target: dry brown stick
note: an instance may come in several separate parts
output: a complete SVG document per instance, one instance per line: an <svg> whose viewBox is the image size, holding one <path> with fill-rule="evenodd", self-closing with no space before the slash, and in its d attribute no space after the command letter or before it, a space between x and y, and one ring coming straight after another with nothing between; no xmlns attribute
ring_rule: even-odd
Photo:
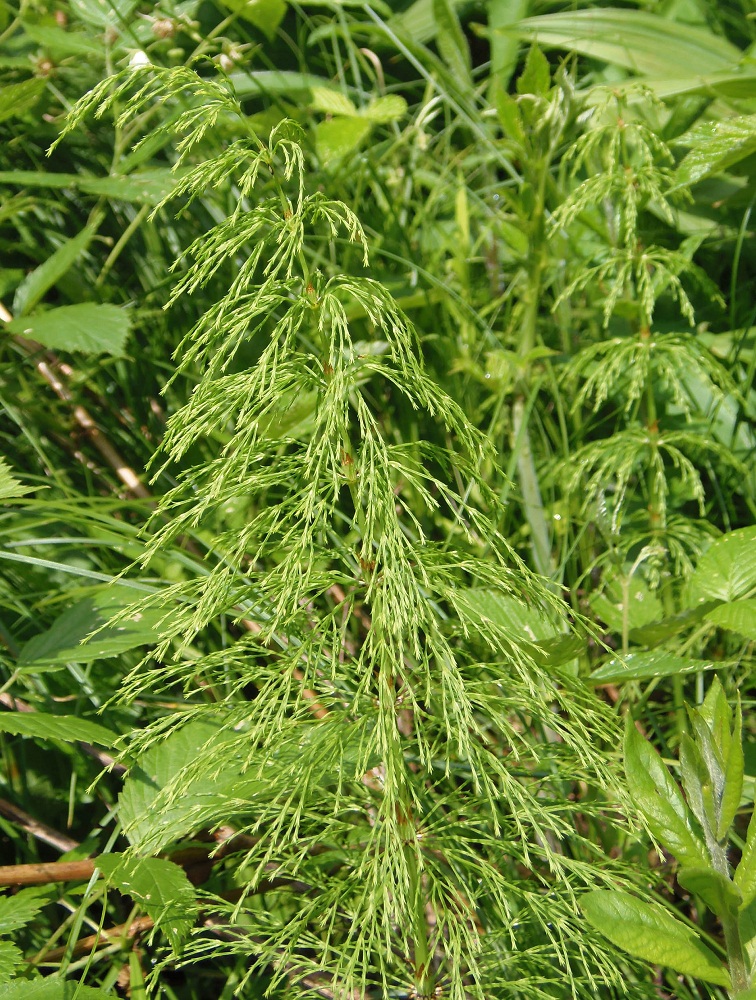
<svg viewBox="0 0 756 1000"><path fill-rule="evenodd" d="M144 499L149 499L151 494L112 444L103 434L85 407L76 403L73 407L73 415L76 422L128 490L135 496ZM52 352L46 351L43 345L21 336L15 336L14 340L32 359L44 353L49 360L34 360L35 367L57 396L66 403L73 403L73 397L66 383L66 377L72 374L70 367L62 364ZM12 316L5 306L0 302L0 320L8 323L12 321Z"/></svg>
<svg viewBox="0 0 756 1000"><path fill-rule="evenodd" d="M52 846L62 852L67 852L79 846L79 842L36 819L18 807L4 799L0 799L0 814L29 833L37 839Z"/></svg>
<svg viewBox="0 0 756 1000"><path fill-rule="evenodd" d="M21 865L0 866L0 886L23 886L40 885L63 881L81 881L90 879L95 869L95 861L88 859L82 861L38 863Z"/></svg>

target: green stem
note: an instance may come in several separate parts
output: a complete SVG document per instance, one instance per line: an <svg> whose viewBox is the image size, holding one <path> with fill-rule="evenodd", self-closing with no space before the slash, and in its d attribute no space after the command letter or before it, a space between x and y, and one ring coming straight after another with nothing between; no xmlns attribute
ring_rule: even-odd
<svg viewBox="0 0 756 1000"><path fill-rule="evenodd" d="M101 287L121 253L150 210L150 205L143 205L118 240L108 256L95 282L95 288Z"/></svg>
<svg viewBox="0 0 756 1000"><path fill-rule="evenodd" d="M743 943L740 934L737 911L727 910L719 914L723 932L732 987L730 995L735 998L751 986L750 977L744 956ZM709 830L705 829L708 850L713 868L727 879L731 880L729 864L724 846L716 841Z"/></svg>

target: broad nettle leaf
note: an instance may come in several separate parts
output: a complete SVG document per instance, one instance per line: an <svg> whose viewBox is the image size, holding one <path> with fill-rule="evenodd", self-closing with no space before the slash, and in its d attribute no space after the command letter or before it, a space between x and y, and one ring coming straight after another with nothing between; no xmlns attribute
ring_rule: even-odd
<svg viewBox="0 0 756 1000"><path fill-rule="evenodd" d="M5 461L4 459L0 458L0 500L14 499L25 495L33 491L33 487L24 487L14 476L12 470Z"/></svg>
<svg viewBox="0 0 756 1000"><path fill-rule="evenodd" d="M223 5L228 9L238 13L245 20L252 24L266 35L269 39L273 38L278 27L286 12L287 4L284 0L222 0Z"/></svg>
<svg viewBox="0 0 756 1000"><path fill-rule="evenodd" d="M542 47L556 46L579 52L587 56L624 67L639 76L648 76L662 79L692 77L697 80L704 74L732 69L741 61L742 51L708 29L690 26L655 14L633 9L592 8L528 17L514 26L514 31L521 37L535 41Z"/></svg>
<svg viewBox="0 0 756 1000"><path fill-rule="evenodd" d="M688 734L684 733L682 737L679 751L680 771L683 785L687 798L688 805L703 828L709 824L704 796L704 788L710 780L702 757L698 747ZM709 786L708 793L711 801L711 790Z"/></svg>
<svg viewBox="0 0 756 1000"><path fill-rule="evenodd" d="M551 86L551 72L549 62L539 48L534 43L527 54L524 70L518 78L516 84L517 93L521 95L531 95L541 97L545 97L548 93Z"/></svg>
<svg viewBox="0 0 756 1000"><path fill-rule="evenodd" d="M130 330L131 320L127 310L110 304L85 303L55 308L22 318L16 318L6 326L10 331L36 340L51 349L121 356Z"/></svg>
<svg viewBox="0 0 756 1000"><path fill-rule="evenodd" d="M700 559L686 589L686 603L692 607L699 603L711 600L730 602L744 596L756 586L756 526L731 531L715 541Z"/></svg>
<svg viewBox="0 0 756 1000"><path fill-rule="evenodd" d="M337 163L350 153L356 150L361 143L371 131L371 122L363 117L338 117L327 121L320 122L315 127L315 138L318 154L324 166L331 166Z"/></svg>
<svg viewBox="0 0 756 1000"><path fill-rule="evenodd" d="M52 739L67 742L75 742L80 741L112 747L118 739L118 735L96 723L73 716L57 716L36 712L22 712L8 711L0 713L0 732L42 739Z"/></svg>
<svg viewBox="0 0 756 1000"><path fill-rule="evenodd" d="M364 108L360 109L359 115L374 124L386 124L400 119L407 113L407 101L399 95L385 95L374 99Z"/></svg>
<svg viewBox="0 0 756 1000"><path fill-rule="evenodd" d="M0 184L7 184L58 189L72 188L90 194L107 197L116 200L141 204L155 205L168 195L177 182L177 174L168 168L157 168L124 175L115 175L103 177L89 177L85 175L34 171L0 171Z"/></svg>
<svg viewBox="0 0 756 1000"><path fill-rule="evenodd" d="M511 596L483 588L459 589L455 594L455 600L459 616L473 626L490 623L509 632L512 636L534 642L558 635L560 631L556 622L541 608L527 604Z"/></svg>
<svg viewBox="0 0 756 1000"><path fill-rule="evenodd" d="M614 577L607 577L602 593L595 594L589 599L593 610L610 628L617 632L621 632L625 623L625 615L630 629L641 628L663 618L663 608L658 593L654 592L638 574L634 575L624 587L621 574L617 573Z"/></svg>
<svg viewBox="0 0 756 1000"><path fill-rule="evenodd" d="M329 87L316 86L312 88L312 97L311 106L314 110L325 114L354 117L358 114L356 106L348 96L340 91L335 91Z"/></svg>
<svg viewBox="0 0 756 1000"><path fill-rule="evenodd" d="M726 603L720 605L707 612L705 619L718 627L736 632L740 635L752 641L756 641L756 598L749 598Z"/></svg>
<svg viewBox="0 0 756 1000"><path fill-rule="evenodd" d="M154 858L137 858L122 854L99 855L96 863L108 882L138 903L153 920L156 927L166 935L174 952L178 952L197 918L197 904L194 890L183 869L169 860Z"/></svg>
<svg viewBox="0 0 756 1000"><path fill-rule="evenodd" d="M23 953L13 944L8 941L0 941L0 984L4 984L11 980L14 973L24 961Z"/></svg>
<svg viewBox="0 0 756 1000"><path fill-rule="evenodd" d="M710 174L728 169L756 152L756 115L744 115L699 123L675 141L691 148L678 167L675 177L677 187L692 185Z"/></svg>
<svg viewBox="0 0 756 1000"><path fill-rule="evenodd" d="M205 774L197 766L199 756L209 754L232 737L226 732L220 732L218 723L197 720L179 729L141 755L137 765L129 770L119 800L119 815L125 834L132 845L144 851L155 853L212 820L214 816L231 813L240 796L252 794L257 786L241 776L242 764L231 755L226 768L220 771L215 767L212 774ZM187 775L182 778L180 795L170 794L173 781L185 771Z"/></svg>
<svg viewBox="0 0 756 1000"><path fill-rule="evenodd" d="M625 771L628 789L635 804L644 817L652 834L681 862L696 866L708 864L707 852L694 826L693 818L680 790L656 751L639 733L629 717L624 742L625 762Z"/></svg>
<svg viewBox="0 0 756 1000"><path fill-rule="evenodd" d="M649 963L670 967L677 972L725 987L730 985L729 974L714 953L702 943L693 930L675 918L660 905L646 903L621 890L595 890L580 897L580 907L589 923L622 950Z"/></svg>
<svg viewBox="0 0 756 1000"><path fill-rule="evenodd" d="M50 891L45 887L31 887L6 896L0 897L0 934L8 934L17 930L29 923L50 900Z"/></svg>

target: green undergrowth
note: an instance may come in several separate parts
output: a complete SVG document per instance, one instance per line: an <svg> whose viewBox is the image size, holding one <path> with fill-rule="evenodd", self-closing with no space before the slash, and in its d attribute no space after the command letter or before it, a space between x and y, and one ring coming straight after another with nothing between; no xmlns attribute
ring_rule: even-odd
<svg viewBox="0 0 756 1000"><path fill-rule="evenodd" d="M119 996L425 998L756 997L755 861L752 647L756 637L756 528L754 522L753 100L752 17L738 2L566 8L534 3L290 4L278 0L232 3L0 3L0 317L5 325L0 377L2 865L37 865L34 886L16 868L0 901L0 1000Z"/></svg>

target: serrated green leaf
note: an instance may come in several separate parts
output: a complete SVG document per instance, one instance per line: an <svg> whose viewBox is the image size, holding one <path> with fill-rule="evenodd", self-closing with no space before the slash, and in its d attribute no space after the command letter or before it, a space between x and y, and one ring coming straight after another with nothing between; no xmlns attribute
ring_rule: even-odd
<svg viewBox="0 0 756 1000"><path fill-rule="evenodd" d="M310 73L279 70L260 70L234 73L228 76L238 98L244 99L254 95L266 94L271 95L311 96L315 89L321 88L341 93L340 88L327 78Z"/></svg>
<svg viewBox="0 0 756 1000"><path fill-rule="evenodd" d="M530 606L512 597L482 588L468 588L457 591L455 598L458 612L465 620L474 625L489 622L511 633L513 637L526 639L533 642L559 635L559 629L554 621L549 618L542 609Z"/></svg>
<svg viewBox="0 0 756 1000"><path fill-rule="evenodd" d="M678 874L678 882L684 888L700 897L711 911L720 917L726 914L734 914L738 909L742 900L741 894L736 886L725 876L709 867L684 867Z"/></svg>
<svg viewBox="0 0 756 1000"><path fill-rule="evenodd" d="M223 6L239 14L243 19L252 24L266 35L267 39L273 39L277 29L286 13L287 3L283 0L221 0Z"/></svg>
<svg viewBox="0 0 756 1000"><path fill-rule="evenodd" d="M73 265L92 240L100 222L88 226L74 237L63 244L45 261L29 274L17 288L13 303L13 312L16 318L14 322L18 325L23 317L33 309L46 293ZM16 328L13 332L22 332Z"/></svg>
<svg viewBox="0 0 756 1000"><path fill-rule="evenodd" d="M627 787L635 804L644 817L652 834L681 862L695 866L708 864L708 858L705 847L695 830L690 812L677 785L673 780L655 749L641 736L628 716L624 745Z"/></svg>
<svg viewBox="0 0 756 1000"><path fill-rule="evenodd" d="M49 891L44 887L33 887L24 889L13 894L0 897L0 935L8 934L24 926L32 920L49 900Z"/></svg>
<svg viewBox="0 0 756 1000"><path fill-rule="evenodd" d="M756 114L730 118L723 118L698 124L676 140L679 144L690 146L690 151L679 165L675 174L675 188L688 187L711 174L724 171L756 152Z"/></svg>
<svg viewBox="0 0 756 1000"><path fill-rule="evenodd" d="M119 798L119 815L125 834L133 846L155 853L174 841L198 828L210 810L217 808L228 808L229 800L237 798L241 788L241 766L232 759L226 771L215 775L212 780L201 774L195 774L182 784L182 795L167 802L161 801L160 809L156 810L153 805L163 789L169 786L175 777L186 768L196 763L200 749L208 749L229 738L227 734L220 734L216 725L202 721L195 721L173 733L162 742L150 748L129 771Z"/></svg>
<svg viewBox="0 0 756 1000"><path fill-rule="evenodd" d="M19 651L18 667L43 664L64 664L70 662L89 663L95 660L108 658L137 647L158 642L160 637L155 627L167 612L162 609L151 609L109 626L107 624L114 616L133 602L133 592L129 588L116 587L98 591L62 613L46 631L30 639ZM87 636L103 626L107 626L86 643Z"/></svg>
<svg viewBox="0 0 756 1000"><path fill-rule="evenodd" d="M23 962L24 957L22 952L13 944L7 941L0 941L0 985L7 983L11 978L16 970Z"/></svg>
<svg viewBox="0 0 756 1000"><path fill-rule="evenodd" d="M698 561L696 568L688 583L685 596L687 605L692 607L701 602L712 600L731 602L746 595L756 584L756 527L751 526L733 531L716 540Z"/></svg>
<svg viewBox="0 0 756 1000"><path fill-rule="evenodd" d="M72 716L55 716L38 712L7 712L0 712L0 732L44 739L53 739L69 742L82 741L112 747L118 738L117 734L94 722Z"/></svg>
<svg viewBox="0 0 756 1000"><path fill-rule="evenodd" d="M724 764L705 719L695 709L688 709L692 729L695 735L695 742L705 769L705 777L701 784L701 795L707 824L713 836L715 836L719 821L720 800L724 789Z"/></svg>
<svg viewBox="0 0 756 1000"><path fill-rule="evenodd" d="M0 88L0 122L22 115L34 107L46 87L45 79L34 78L20 82L8 85Z"/></svg>
<svg viewBox="0 0 756 1000"><path fill-rule="evenodd" d="M314 128L317 151L323 165L327 167L336 164L347 155L355 150L371 131L371 123L365 119L358 117L341 117L327 121L321 122Z"/></svg>
<svg viewBox="0 0 756 1000"><path fill-rule="evenodd" d="M705 619L718 627L736 632L748 639L756 642L756 598L750 598L721 604L705 614Z"/></svg>
<svg viewBox="0 0 756 1000"><path fill-rule="evenodd" d="M326 114L356 117L357 113L356 105L341 91L316 85L312 90L312 106L313 110Z"/></svg>
<svg viewBox="0 0 756 1000"><path fill-rule="evenodd" d="M522 112L515 98L498 87L495 94L495 101L498 120L506 136L520 144L525 142L525 133ZM507 233L509 243L515 247L522 254L526 253L528 245L527 237L518 226L510 226L511 235Z"/></svg>
<svg viewBox="0 0 756 1000"><path fill-rule="evenodd" d="M360 116L375 124L386 124L400 119L407 113L407 101L399 95L387 95L373 99L365 108L359 111Z"/></svg>
<svg viewBox="0 0 756 1000"><path fill-rule="evenodd" d="M113 1000L112 994L107 993L100 989L84 986L75 980L65 980L56 975L31 980L25 979L17 979L0 987L0 1000Z"/></svg>
<svg viewBox="0 0 756 1000"><path fill-rule="evenodd" d="M533 95L539 97L545 97L550 89L551 81L550 67L547 59L536 45L532 45L529 50L523 71L518 78L516 84L517 93L521 95Z"/></svg>
<svg viewBox="0 0 756 1000"><path fill-rule="evenodd" d="M52 309L19 319L15 319L6 326L12 332L35 339L45 346L56 350L77 351L94 354L108 354L112 356L121 356L130 330L131 320L128 310L109 304L84 303Z"/></svg>
<svg viewBox="0 0 756 1000"><path fill-rule="evenodd" d="M650 646L657 646L669 640L702 619L709 610L716 605L717 601L707 601L697 607L640 627L631 629L629 636L631 642L636 644Z"/></svg>
<svg viewBox="0 0 756 1000"><path fill-rule="evenodd" d="M96 863L108 882L130 897L142 907L168 939L174 952L178 953L186 937L197 918L197 904L194 890L182 868L167 859L149 858L140 859L120 854L99 855Z"/></svg>
<svg viewBox="0 0 756 1000"><path fill-rule="evenodd" d="M639 10L599 8L536 16L522 20L512 29L521 37L535 41L542 47L554 46L578 52L596 59L621 66L641 76L650 76L658 79L691 77L695 80L704 74L733 69L740 61L742 52L721 37L708 30L685 25L679 22Z"/></svg>
<svg viewBox="0 0 756 1000"><path fill-rule="evenodd" d="M0 500L5 500L12 499L23 496L33 491L33 487L26 487L14 478L13 472L4 459L0 458Z"/></svg>
<svg viewBox="0 0 756 1000"><path fill-rule="evenodd" d="M649 963L670 967L677 972L725 987L730 987L729 974L714 953L703 944L693 930L676 919L660 905L645 903L621 890L595 890L580 897L579 905L589 923L622 950Z"/></svg>
<svg viewBox="0 0 756 1000"><path fill-rule="evenodd" d="M696 673L721 667L721 663L680 657L662 650L648 652L630 653L621 659L615 658L600 667L591 674L589 679L592 684L620 683L628 681L643 680L659 677L684 675L690 673Z"/></svg>
<svg viewBox="0 0 756 1000"><path fill-rule="evenodd" d="M33 24L25 20L24 27L24 35L46 49L55 56L63 57L67 56L102 57L105 49L104 41L91 37L83 32L50 25Z"/></svg>
<svg viewBox="0 0 756 1000"><path fill-rule="evenodd" d="M88 24L105 29L111 26L127 24L140 0L68 0L72 11L83 21Z"/></svg>
<svg viewBox="0 0 756 1000"><path fill-rule="evenodd" d="M625 623L625 616L630 630L638 629L660 620L663 616L663 608L658 593L654 592L639 575L633 576L627 587L623 586L622 574L618 573L613 576L607 576L601 593L594 594L589 600L594 613L612 629L618 633L622 633ZM623 606L627 598L627 609Z"/></svg>

